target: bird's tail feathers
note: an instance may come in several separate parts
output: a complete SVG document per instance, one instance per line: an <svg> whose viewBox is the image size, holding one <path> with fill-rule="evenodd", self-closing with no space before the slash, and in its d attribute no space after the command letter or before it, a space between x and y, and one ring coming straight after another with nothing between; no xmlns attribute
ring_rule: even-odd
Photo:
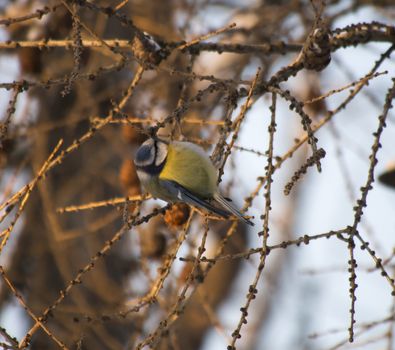
<svg viewBox="0 0 395 350"><path fill-rule="evenodd" d="M214 194L214 199L224 208L250 226L254 226L254 223L250 221L250 220L243 216L243 214L241 213L228 202L222 195L217 192L217 193Z"/></svg>

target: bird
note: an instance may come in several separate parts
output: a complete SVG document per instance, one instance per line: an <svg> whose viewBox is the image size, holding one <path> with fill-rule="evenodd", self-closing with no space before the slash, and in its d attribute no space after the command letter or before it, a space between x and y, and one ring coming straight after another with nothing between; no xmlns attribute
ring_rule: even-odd
<svg viewBox="0 0 395 350"><path fill-rule="evenodd" d="M248 225L252 226L255 224L247 218L229 203L229 199L223 197L220 193L217 183L218 171L208 156L202 148L194 143L183 141L166 141L155 137L151 137L144 142L138 149L134 158L134 162L138 176L142 185L146 191L150 193L153 197L161 199L169 203L184 202L190 205L202 208L223 218L228 219L232 214ZM216 207L213 202L217 204Z"/></svg>

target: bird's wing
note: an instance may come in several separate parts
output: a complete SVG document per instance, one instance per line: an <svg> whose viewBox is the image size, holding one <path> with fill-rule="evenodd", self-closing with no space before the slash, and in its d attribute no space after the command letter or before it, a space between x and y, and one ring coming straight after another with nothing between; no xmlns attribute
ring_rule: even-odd
<svg viewBox="0 0 395 350"><path fill-rule="evenodd" d="M229 218L231 213L225 210L216 207L210 204L210 203L194 194L190 191L181 185L173 181L169 180L164 180L160 179L161 185L165 187L172 195L180 201L186 202L188 204L203 208L221 217L225 218Z"/></svg>
<svg viewBox="0 0 395 350"><path fill-rule="evenodd" d="M217 191L214 195L214 199L224 208L250 226L255 226L253 225L255 224L245 217L243 215L240 211L233 207L229 201L220 194Z"/></svg>

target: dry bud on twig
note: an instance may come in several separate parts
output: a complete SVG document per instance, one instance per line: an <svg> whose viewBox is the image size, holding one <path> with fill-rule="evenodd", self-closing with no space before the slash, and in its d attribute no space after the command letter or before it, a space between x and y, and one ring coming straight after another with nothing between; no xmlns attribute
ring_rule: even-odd
<svg viewBox="0 0 395 350"><path fill-rule="evenodd" d="M322 71L326 67L327 67L331 60L330 32L328 28L324 26L313 29L307 38L302 50L301 57L304 67L309 70Z"/></svg>

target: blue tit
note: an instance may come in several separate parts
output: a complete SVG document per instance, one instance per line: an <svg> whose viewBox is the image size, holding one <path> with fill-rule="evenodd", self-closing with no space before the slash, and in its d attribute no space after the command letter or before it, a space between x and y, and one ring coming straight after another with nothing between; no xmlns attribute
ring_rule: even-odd
<svg viewBox="0 0 395 350"><path fill-rule="evenodd" d="M205 209L223 218L229 218L232 214L251 226L255 225L251 221L246 218L225 199L219 192L217 182L218 173L212 162L203 149L193 143L187 142L174 141L169 143L162 140L150 138L141 145L137 151L134 161L137 171L138 176L145 190L155 197L166 201L172 203L181 201L191 205ZM212 202L216 202L221 208L213 205Z"/></svg>

